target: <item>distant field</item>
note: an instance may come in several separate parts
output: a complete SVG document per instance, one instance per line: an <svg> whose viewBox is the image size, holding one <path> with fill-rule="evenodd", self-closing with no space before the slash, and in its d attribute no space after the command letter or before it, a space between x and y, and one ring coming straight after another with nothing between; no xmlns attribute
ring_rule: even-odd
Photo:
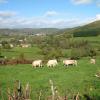
<svg viewBox="0 0 100 100"><path fill-rule="evenodd" d="M90 37L77 37L74 39L82 39L90 41L99 41L100 43L100 36L94 36Z"/></svg>
<svg viewBox="0 0 100 100"><path fill-rule="evenodd" d="M27 82L29 82L32 88L32 98L35 98L32 100L38 100L36 94L38 92L42 89L44 97L45 95L50 95L50 90L49 79L52 79L54 83L54 85L58 88L59 92L63 95L67 92L75 93L80 92L80 94L82 94L86 93L93 96L93 95L97 97L97 99L95 100L100 100L100 79L99 79L94 76L100 69L100 36L96 37L81 37L71 38L74 40L86 40L92 45L94 49L99 49L98 51L98 55L96 55L96 64L94 65L90 64L89 61L90 58L88 57L82 58L78 61L78 65L77 67L73 67L65 68L60 61L57 67L53 68L47 68L47 66L45 66L42 68L33 69L31 65L26 64L20 65L8 65L4 66L0 65L0 86L2 86L3 91L3 95L5 95L7 87L13 87L16 80L20 80L24 86ZM22 54L24 54L25 58L30 59L43 59L43 55L41 53L41 49L37 46L33 44L33 47L27 48L15 47L11 49L1 49L1 54L6 57L11 59L13 57L17 58ZM71 51L71 49L64 49L63 52L65 56L66 57L68 57L70 55ZM3 37L2 40L6 40L7 38L8 37ZM11 39L9 38L8 38L9 40ZM6 100L6 96L5 99Z"/></svg>
<svg viewBox="0 0 100 100"><path fill-rule="evenodd" d="M7 56L7 58L10 58L15 57L16 58L17 56L17 59L20 55L21 54L23 53L25 56L25 58L35 58L33 59L38 58L42 58L42 55L40 55L40 51L41 51L38 47L34 46L35 47L27 48L16 47L10 50L2 50L2 55Z"/></svg>
<svg viewBox="0 0 100 100"><path fill-rule="evenodd" d="M50 90L49 79L52 79L54 83L54 84L58 89L61 94L64 95L67 90L68 93L68 91L72 92L70 91L76 92L74 93L80 92L80 94L88 93L88 94L92 95L97 96L97 99L95 100L100 100L100 79L99 79L94 76L100 69L100 59L98 58L95 65L90 64L88 58L86 58L78 61L78 65L79 66L75 67L70 66L69 68L65 68L62 64L61 62L54 68L47 68L45 65L44 68L39 68L33 69L31 65L14 65L0 66L0 83L5 94L5 90L9 85L9 87L13 87L13 84L15 80L21 80L22 84L24 84L24 85L28 82L29 82L32 88L33 100L37 100L36 95L36 93L40 91L42 88L43 94L43 95L47 95L50 94Z"/></svg>
<svg viewBox="0 0 100 100"><path fill-rule="evenodd" d="M43 55L41 55L41 50L42 49L38 48L38 46L34 45L36 46L30 47L32 48L27 48L15 47L9 50L1 50L2 55L7 56L7 58L12 58L13 57L18 58L20 54L24 53L25 57L28 58L35 59L39 59L43 58ZM76 40L87 40L96 50L96 48L100 48L100 36L96 37L76 37L71 39ZM65 54L69 55L70 53L70 49L65 49L67 50L63 50L64 54Z"/></svg>
<svg viewBox="0 0 100 100"><path fill-rule="evenodd" d="M96 37L92 36L94 37L77 37L73 39L76 40L87 40L91 45L95 47L99 47L100 49L100 36L94 36Z"/></svg>

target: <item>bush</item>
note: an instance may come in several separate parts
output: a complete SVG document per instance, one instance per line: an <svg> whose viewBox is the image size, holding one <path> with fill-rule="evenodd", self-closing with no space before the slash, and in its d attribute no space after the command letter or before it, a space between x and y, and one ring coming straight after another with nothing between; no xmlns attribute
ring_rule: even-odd
<svg viewBox="0 0 100 100"><path fill-rule="evenodd" d="M6 41L2 41L2 47L5 49L11 49L10 44Z"/></svg>
<svg viewBox="0 0 100 100"><path fill-rule="evenodd" d="M47 59L45 60L50 59L58 59L63 56L62 52L63 51L59 48L54 49L56 48L46 47L44 48L43 48L41 53L44 55L44 59Z"/></svg>
<svg viewBox="0 0 100 100"><path fill-rule="evenodd" d="M22 53L19 55L19 59L24 60L25 58L25 57L24 53Z"/></svg>
<svg viewBox="0 0 100 100"><path fill-rule="evenodd" d="M91 57L96 56L96 51L90 47L88 46L84 46L82 47L76 48L72 48L71 50L70 57L76 59L80 59L78 58L90 56Z"/></svg>

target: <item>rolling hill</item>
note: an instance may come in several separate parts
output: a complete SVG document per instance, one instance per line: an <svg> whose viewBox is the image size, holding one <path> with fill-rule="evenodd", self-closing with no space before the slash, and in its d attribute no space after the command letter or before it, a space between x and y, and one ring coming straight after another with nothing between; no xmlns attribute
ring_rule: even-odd
<svg viewBox="0 0 100 100"><path fill-rule="evenodd" d="M67 29L63 29L58 32L61 33L63 32L64 33L69 33L73 34L74 37L81 37L94 36L100 35L100 21L97 21L90 23L86 25L73 28Z"/></svg>
<svg viewBox="0 0 100 100"><path fill-rule="evenodd" d="M56 28L35 28L37 29L31 28L23 28L21 29L0 29L0 34L26 34L30 35L37 34L51 34L56 32L60 30Z"/></svg>
<svg viewBox="0 0 100 100"><path fill-rule="evenodd" d="M92 36L96 36L100 34L100 20L98 21L96 21L83 26L73 27L75 28L66 28L62 29L54 28L39 28L33 29L35 28L30 28L16 29L0 29L0 34L26 34L30 35L37 34L56 34L54 33L58 34L67 33L65 34L69 33L67 34L73 34L74 37L83 37Z"/></svg>

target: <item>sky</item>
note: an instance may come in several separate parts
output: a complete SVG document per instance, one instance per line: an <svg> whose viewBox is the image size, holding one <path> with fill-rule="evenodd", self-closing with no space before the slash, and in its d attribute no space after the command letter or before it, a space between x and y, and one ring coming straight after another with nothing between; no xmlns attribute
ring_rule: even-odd
<svg viewBox="0 0 100 100"><path fill-rule="evenodd" d="M69 28L84 25L92 22L98 20L100 20L100 0L0 0L0 28Z"/></svg>

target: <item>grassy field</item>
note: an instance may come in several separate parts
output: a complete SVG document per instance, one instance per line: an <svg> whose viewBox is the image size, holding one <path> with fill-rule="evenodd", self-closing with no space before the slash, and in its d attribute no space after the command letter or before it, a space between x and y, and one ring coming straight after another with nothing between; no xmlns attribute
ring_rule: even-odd
<svg viewBox="0 0 100 100"><path fill-rule="evenodd" d="M75 93L80 92L80 94L89 93L91 95L97 96L97 99L95 100L100 100L100 79L95 77L94 75L100 70L100 63L99 59L96 60L96 64L94 65L90 64L88 58L86 58L78 61L78 66L76 67L73 66L72 68L71 66L68 68L64 67L61 62L54 68L47 68L45 65L43 68L39 68L33 69L31 65L14 65L0 66L0 83L2 87L3 91L3 93L5 93L5 89L7 89L7 87L11 87L12 88L16 80L20 80L24 86L27 82L29 82L32 88L32 98L35 98L31 100L37 100L37 96L36 93L40 91L42 88L43 94L44 95L50 95L50 90L49 79L52 79L54 83L54 84L62 95L66 94L65 93L70 91L71 92Z"/></svg>
<svg viewBox="0 0 100 100"><path fill-rule="evenodd" d="M100 71L100 53L98 50L98 54L96 57L96 64L94 65L90 64L89 61L90 58L81 58L78 62L78 66L76 67L70 67L68 68L64 67L62 63L60 61L59 64L54 68L46 68L48 67L44 65L44 67L42 68L33 69L31 65L32 64L14 65L8 65L4 66L0 65L0 86L2 86L3 94L4 96L6 92L6 90L8 87L13 88L14 84L14 83L16 80L20 80L24 86L27 82L29 82L32 88L32 100L38 100L37 98L37 94L42 88L43 97L51 94L50 88L49 79L52 79L54 83L61 95L65 95L65 93L75 93L80 92L80 94L84 94L86 93L93 96L96 96L96 100L100 100L100 79L95 77L94 75L99 71ZM34 45L33 47L29 48L14 47L14 48L7 50L8 49L3 49L2 48L1 53L3 56L7 56L7 58L11 58L13 57L17 58L21 55L20 54L24 53L25 57L25 58L32 59L43 59L43 55L41 55L41 49ZM96 37L78 37L73 39L76 40L88 40L91 45L96 49L96 48L100 48L100 36ZM65 49L67 50L63 50L63 51L68 57L69 53L70 55L71 49ZM6 100L6 96L5 99ZM42 100L44 100L43 98ZM1 100L1 97L0 99Z"/></svg>
<svg viewBox="0 0 100 100"><path fill-rule="evenodd" d="M25 58L38 59L42 59L43 57L43 55L41 55L41 50L38 46L34 45L33 46L33 47L28 48L14 47L14 48L7 50L9 49L0 49L0 51L2 55L7 57L8 58L12 58L13 57L18 58L20 55L21 54L23 53L25 56ZM88 41L91 46L92 44L92 47L96 49L100 49L100 36L96 37L76 37L71 39L79 41L80 40L87 40ZM67 50L63 50L64 54L69 55L70 55L70 53L71 49L65 49ZM99 50L98 53L99 54L100 54Z"/></svg>
<svg viewBox="0 0 100 100"><path fill-rule="evenodd" d="M20 55L21 54L23 53L26 59L27 58L35 58L33 59L38 58L38 59L42 58L42 55L40 55L41 50L37 47L35 45L34 47L28 48L26 48L16 47L9 50L6 49L1 51L2 55L6 56L8 58L12 58L13 57L18 58Z"/></svg>

